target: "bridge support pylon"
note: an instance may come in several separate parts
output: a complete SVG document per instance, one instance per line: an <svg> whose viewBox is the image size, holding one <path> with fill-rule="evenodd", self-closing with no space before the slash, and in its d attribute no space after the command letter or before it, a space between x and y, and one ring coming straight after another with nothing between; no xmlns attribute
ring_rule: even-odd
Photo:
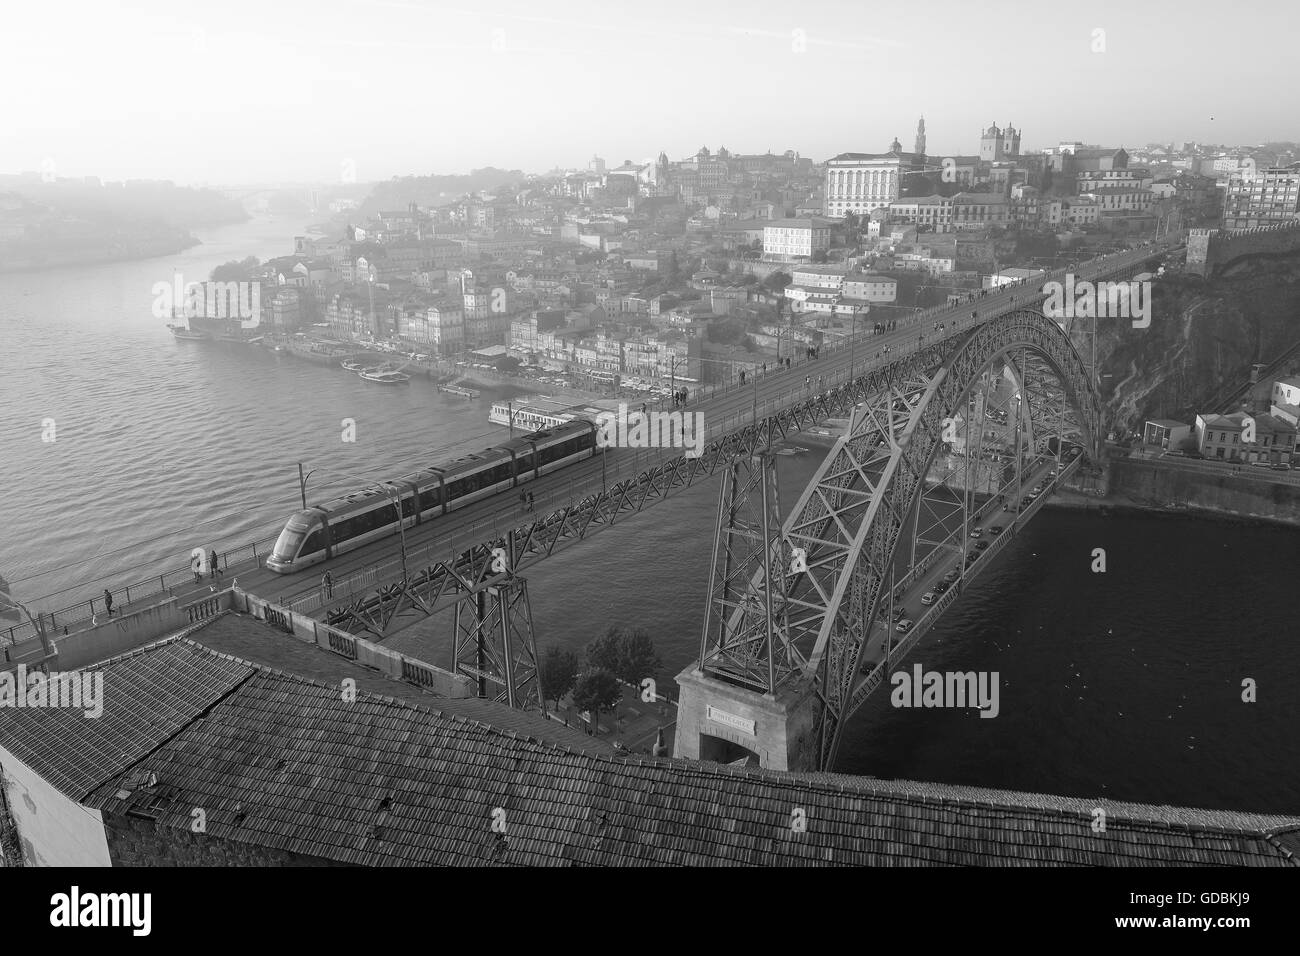
<svg viewBox="0 0 1300 956"><path fill-rule="evenodd" d="M708 599L698 660L677 676L680 691L674 755L723 763L747 762L779 770L811 769L816 761L814 683L803 678L802 662L788 640L786 577L803 569L807 554L793 552L782 536L774 455L768 449L731 463L720 489Z"/></svg>
<svg viewBox="0 0 1300 956"><path fill-rule="evenodd" d="M453 650L453 670L475 681L479 697L495 700L516 709L543 709L538 672L538 656L526 578L504 573L486 581L459 596L454 613Z"/></svg>
<svg viewBox="0 0 1300 956"><path fill-rule="evenodd" d="M728 764L742 761L769 769L787 771L815 771L819 759L816 732L818 702L813 681L801 680L782 685L773 696L718 679L693 664L676 677L680 690L673 756Z"/></svg>

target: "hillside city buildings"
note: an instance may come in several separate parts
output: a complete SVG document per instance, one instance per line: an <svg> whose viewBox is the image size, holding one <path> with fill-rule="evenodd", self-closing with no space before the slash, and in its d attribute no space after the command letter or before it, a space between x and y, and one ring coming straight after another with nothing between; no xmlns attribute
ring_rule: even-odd
<svg viewBox="0 0 1300 956"><path fill-rule="evenodd" d="M1192 225L1243 228L1300 217L1300 166L1294 153L1215 149L1188 143L1129 148L1065 142L1033 151L1024 149L1021 129L994 123L978 131L967 154L931 154L922 117L910 152L895 137L885 152L846 150L819 164L793 150L747 154L703 147L691 156L610 162L596 155L580 169L554 172L450 201L430 202L415 179L381 194L404 196L397 208L340 205L335 235L297 238L293 252L258 267L272 336L309 332L342 340L392 340L413 351L450 359L467 352L573 374L576 384L607 386L629 376L703 382L734 380L744 371L771 366L795 348L814 347L848 334L866 314L874 325L913 310L956 299L1069 259L1073 255ZM0 203L0 243L23 234L40 216L20 200Z"/></svg>

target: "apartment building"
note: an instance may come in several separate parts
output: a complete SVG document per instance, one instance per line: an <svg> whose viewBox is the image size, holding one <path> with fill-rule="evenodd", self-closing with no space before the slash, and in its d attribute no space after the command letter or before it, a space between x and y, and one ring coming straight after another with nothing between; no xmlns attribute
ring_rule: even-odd
<svg viewBox="0 0 1300 956"><path fill-rule="evenodd" d="M952 228L954 199L933 194L932 196L904 199L891 203L888 208L890 221L896 222L910 223L930 231L939 232L947 232Z"/></svg>
<svg viewBox="0 0 1300 956"><path fill-rule="evenodd" d="M1195 432L1198 450L1203 457L1221 460L1247 462L1263 461L1289 463L1295 450L1296 426L1271 415L1250 415L1245 412L1237 412L1230 415L1197 415ZM1252 429L1254 441L1245 441Z"/></svg>
<svg viewBox="0 0 1300 956"><path fill-rule="evenodd" d="M1258 170L1248 167L1234 171L1228 179L1224 204L1224 229L1245 229L1274 224L1300 218L1300 162L1286 167L1272 167Z"/></svg>
<svg viewBox="0 0 1300 956"><path fill-rule="evenodd" d="M809 258L817 251L829 249L830 240L830 224L824 220L814 218L810 219L790 219L774 220L764 225L763 232L764 255L769 257L786 259Z"/></svg>
<svg viewBox="0 0 1300 956"><path fill-rule="evenodd" d="M842 288L845 299L857 302L891 303L897 300L897 281L887 276L864 274L851 274L844 277Z"/></svg>
<svg viewBox="0 0 1300 956"><path fill-rule="evenodd" d="M955 229L963 229L976 228L991 225L1006 225L1010 220L1010 202L1007 196L999 193L963 193L958 194L952 198L952 222Z"/></svg>

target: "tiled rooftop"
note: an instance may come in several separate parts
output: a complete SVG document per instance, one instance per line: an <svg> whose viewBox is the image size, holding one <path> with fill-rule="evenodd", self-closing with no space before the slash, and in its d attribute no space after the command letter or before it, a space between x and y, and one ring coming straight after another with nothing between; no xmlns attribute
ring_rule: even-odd
<svg viewBox="0 0 1300 956"><path fill-rule="evenodd" d="M1106 802L1107 829L1092 833L1094 801L827 774L794 774L581 752L386 696L360 693L354 703L343 700L338 687L227 657L177 638L101 665L112 693L100 722L54 712L13 712L22 719L0 721L0 744L89 808L122 814L140 797L139 781L157 776L156 827L188 830L194 807L207 811L207 834L347 864L674 865L1049 864L1072 865L1295 864L1300 819ZM493 833L493 814L504 810L505 834ZM805 832L790 826L796 809L804 810ZM63 772L69 753L82 755L76 771ZM185 689L195 676L203 690Z"/></svg>

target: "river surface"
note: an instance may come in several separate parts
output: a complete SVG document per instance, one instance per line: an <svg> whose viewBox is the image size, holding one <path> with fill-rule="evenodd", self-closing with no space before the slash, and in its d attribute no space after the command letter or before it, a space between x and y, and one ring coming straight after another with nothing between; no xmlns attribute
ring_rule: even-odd
<svg viewBox="0 0 1300 956"><path fill-rule="evenodd" d="M837 771L1118 800L1274 812L1300 812L1300 762L1294 761L1300 724L1300 654L1291 574L1300 561L1300 532L1285 528L1133 514L1110 516L1048 508L1001 555L905 663L939 671L997 671L1000 714L991 720L967 710L894 708L885 688L849 723ZM264 219L200 233L203 244L176 255L143 261L0 275L0 572L19 597L43 608L60 607L185 564L192 546L227 548L272 536L298 503L297 462L313 470L310 493L397 474L499 441L505 431L487 422L488 394L478 404L447 400L419 377L400 390L370 385L346 373L247 347L175 340L151 310L154 282L205 280L213 267L227 260L288 254L302 222ZM579 648L610 625L644 627L655 640L668 678L698 654L718 485L711 481L535 566L527 575L539 643ZM788 507L817 463L811 454L779 460L783 503ZM341 442L341 419L357 420L356 443ZM1096 547L1106 549L1106 572L1091 571ZM1241 701L1244 680L1256 682L1256 703Z"/></svg>

